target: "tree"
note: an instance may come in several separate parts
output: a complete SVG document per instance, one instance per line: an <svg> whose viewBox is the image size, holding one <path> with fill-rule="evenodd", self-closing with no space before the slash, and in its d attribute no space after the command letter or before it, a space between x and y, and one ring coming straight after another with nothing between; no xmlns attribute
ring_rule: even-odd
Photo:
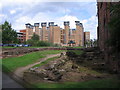
<svg viewBox="0 0 120 90"><path fill-rule="evenodd" d="M91 45L90 40L86 40L85 42L85 46L88 47L92 46Z"/></svg>
<svg viewBox="0 0 120 90"><path fill-rule="evenodd" d="M39 36L38 35L34 33L31 39L37 41L39 41Z"/></svg>
<svg viewBox="0 0 120 90"><path fill-rule="evenodd" d="M110 52L105 54L107 54L107 58L108 58L107 62L106 62L108 66L107 66L110 71L111 71L111 70L115 72L120 73L120 37L119 39L120 33L120 2L116 3L114 3L108 7L108 8L110 12L110 20L108 24L107 23L107 27L109 31L109 40L106 41L107 46L108 44L107 49L108 49L107 53L108 51ZM113 63L114 61L114 65Z"/></svg>
<svg viewBox="0 0 120 90"><path fill-rule="evenodd" d="M11 28L11 24L8 23L10 22L5 21L3 25L2 23L2 43L8 43L6 44L12 43L16 43L18 41L17 36L17 34L15 30Z"/></svg>
<svg viewBox="0 0 120 90"><path fill-rule="evenodd" d="M93 46L96 47L97 47L97 39L94 39L93 42Z"/></svg>

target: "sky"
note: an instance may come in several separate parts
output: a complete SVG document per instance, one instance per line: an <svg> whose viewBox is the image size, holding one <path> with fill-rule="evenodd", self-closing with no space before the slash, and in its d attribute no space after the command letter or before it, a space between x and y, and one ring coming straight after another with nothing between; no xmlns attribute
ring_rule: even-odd
<svg viewBox="0 0 120 90"><path fill-rule="evenodd" d="M69 0L48 0L50 1L44 0L8 0L1 0L0 3L0 24L3 24L6 20L11 23L13 29L17 31L27 28L25 26L26 23L31 23L32 25L35 23L47 22L53 22L62 28L64 28L63 23L65 21L70 21L70 28L72 29L76 28L75 25L75 21L81 21L79 22L83 23L84 31L90 31L90 38L92 39L96 39L97 37L97 6L95 1L93 0L88 1L88 0Z"/></svg>

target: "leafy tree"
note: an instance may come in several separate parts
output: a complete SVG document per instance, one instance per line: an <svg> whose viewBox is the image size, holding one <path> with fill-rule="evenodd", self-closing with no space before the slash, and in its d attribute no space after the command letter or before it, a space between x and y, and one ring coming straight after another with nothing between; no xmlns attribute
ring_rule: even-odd
<svg viewBox="0 0 120 90"><path fill-rule="evenodd" d="M93 40L91 38L90 43L90 47L93 47Z"/></svg>
<svg viewBox="0 0 120 90"><path fill-rule="evenodd" d="M37 41L39 41L39 36L38 35L34 33L31 39Z"/></svg>
<svg viewBox="0 0 120 90"><path fill-rule="evenodd" d="M10 22L5 21L3 25L2 23L2 43L8 43L6 44L12 43L16 43L18 41L17 36L17 34L15 30L11 28L11 24L8 23Z"/></svg>
<svg viewBox="0 0 120 90"><path fill-rule="evenodd" d="M45 41L39 41L39 36L34 33L31 39L27 40L27 42L25 43L30 44L33 46L57 46L59 45L55 45L49 42Z"/></svg>
<svg viewBox="0 0 120 90"><path fill-rule="evenodd" d="M38 44L38 46L50 46L52 45L48 42L44 41L39 41Z"/></svg>
<svg viewBox="0 0 120 90"><path fill-rule="evenodd" d="M94 39L93 42L93 46L96 47L97 47L97 39Z"/></svg>

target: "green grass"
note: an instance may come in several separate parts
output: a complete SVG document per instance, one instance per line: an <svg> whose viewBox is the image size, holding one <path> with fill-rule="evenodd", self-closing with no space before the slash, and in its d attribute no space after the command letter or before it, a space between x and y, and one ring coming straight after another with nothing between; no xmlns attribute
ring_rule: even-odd
<svg viewBox="0 0 120 90"><path fill-rule="evenodd" d="M57 57L53 57L46 60L41 63L34 66L31 68L38 67L39 67L43 65L48 63L49 62L58 58L60 56L55 56Z"/></svg>
<svg viewBox="0 0 120 90"><path fill-rule="evenodd" d="M81 72L88 74L101 75L103 74L101 73L100 73L87 67L79 66L80 67L79 70Z"/></svg>
<svg viewBox="0 0 120 90"><path fill-rule="evenodd" d="M24 56L15 57L7 58L2 59L2 64L4 67L3 66L3 71L8 72L10 72L5 69L6 68L11 71L14 71L16 68L29 65L30 64L37 62L40 58L43 58L47 55L51 54L55 54L63 52L63 50L49 50L45 51L42 51L25 54Z"/></svg>
<svg viewBox="0 0 120 90"><path fill-rule="evenodd" d="M117 78L110 78L108 79L95 80L80 82L73 82L59 83L37 83L33 85L36 86L38 88L120 88L120 80Z"/></svg>
<svg viewBox="0 0 120 90"><path fill-rule="evenodd" d="M72 47L75 48L84 48L84 46L78 46L76 47Z"/></svg>
<svg viewBox="0 0 120 90"><path fill-rule="evenodd" d="M75 47L68 46L64 46L62 47L74 48L84 48L84 46L73 46Z"/></svg>

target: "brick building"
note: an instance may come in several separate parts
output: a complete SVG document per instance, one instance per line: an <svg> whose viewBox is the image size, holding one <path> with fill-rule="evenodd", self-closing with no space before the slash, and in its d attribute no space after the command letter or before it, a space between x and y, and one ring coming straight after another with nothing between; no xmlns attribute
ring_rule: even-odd
<svg viewBox="0 0 120 90"><path fill-rule="evenodd" d="M24 30L20 30L20 32L17 32L17 37L21 43L25 42L26 40L26 29L22 29Z"/></svg>
<svg viewBox="0 0 120 90"><path fill-rule="evenodd" d="M56 25L54 25L54 22L49 22L48 24L48 28L47 26L47 22L42 22L41 25L42 28L39 28L40 24L38 23L34 23L34 26L29 23L25 24L26 26L26 42L29 38L30 40L33 35L33 33L37 34L38 35L40 40L43 41L47 41L52 43L61 45L62 46L71 46L71 41L72 42L75 42L73 43L72 44L72 46L84 46L84 36L87 35L87 34L84 35L84 29L82 23L79 22L81 21L75 21L76 27L76 29L70 29L70 22L68 21L64 21L64 29L60 28L60 26ZM90 37L89 38L90 40Z"/></svg>

